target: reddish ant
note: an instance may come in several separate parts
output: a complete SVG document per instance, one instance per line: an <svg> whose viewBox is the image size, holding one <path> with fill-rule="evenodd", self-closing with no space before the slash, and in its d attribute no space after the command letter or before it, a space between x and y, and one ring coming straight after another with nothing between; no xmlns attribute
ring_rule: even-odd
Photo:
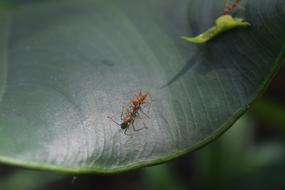
<svg viewBox="0 0 285 190"><path fill-rule="evenodd" d="M148 115L143 111L141 106L145 104L145 105L148 104L150 105L151 103L148 101L146 101L147 97L150 97L150 94L148 93L143 94L141 90L140 91L138 94L135 94L134 98L131 100L130 105L131 103L130 108L132 108L133 113L138 113L140 111L145 115L148 117Z"/></svg>
<svg viewBox="0 0 285 190"><path fill-rule="evenodd" d="M234 2L229 4L225 6L224 13L224 15L227 15L237 7L241 0L235 0Z"/></svg>
<svg viewBox="0 0 285 190"><path fill-rule="evenodd" d="M143 128L139 129L136 129L134 123L136 118L137 119L142 119L139 115L139 111L141 112L148 117L149 116L145 113L143 111L141 107L144 104L149 103L151 103L146 101L147 96L149 96L149 94L148 93L144 94L140 91L138 95L134 95L136 96L131 100L131 104L129 107L129 109L126 109L125 116L124 115L124 106L122 109L120 120L121 118L122 122L123 123L119 123L117 122L112 118L108 116L109 120L110 119L116 124L121 127L122 130L124 130L124 134L128 135L126 133L130 126L130 125L133 127L134 131L138 131L142 129L143 129ZM143 121L144 129L147 128L144 123Z"/></svg>

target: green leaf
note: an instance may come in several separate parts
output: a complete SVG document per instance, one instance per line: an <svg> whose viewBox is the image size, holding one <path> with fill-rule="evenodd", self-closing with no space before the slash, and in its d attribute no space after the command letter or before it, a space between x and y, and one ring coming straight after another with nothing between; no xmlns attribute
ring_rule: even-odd
<svg viewBox="0 0 285 190"><path fill-rule="evenodd" d="M223 13L224 1L200 0L144 0L70 0L50 1L46 0L23 2L1 16L0 57L0 161L28 167L71 172L89 172L108 173L119 172L148 165L158 164L188 153L208 143L220 135L227 129L248 109L255 98L263 92L284 58L285 26L285 5L283 0L273 0L267 1L249 0L245 11L237 10L234 16L243 18L252 24L251 28L229 31L203 45L194 45L181 40L180 36L186 34L192 35L206 30ZM132 136L124 135L121 129L107 117L118 116L121 110L140 89L151 94L152 100L149 118L143 119L148 129L136 131L129 130Z"/></svg>

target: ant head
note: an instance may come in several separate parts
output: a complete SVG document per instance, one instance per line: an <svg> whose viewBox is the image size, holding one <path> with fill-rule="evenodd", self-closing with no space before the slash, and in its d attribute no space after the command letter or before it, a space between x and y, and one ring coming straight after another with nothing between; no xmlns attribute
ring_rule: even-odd
<svg viewBox="0 0 285 190"><path fill-rule="evenodd" d="M132 103L135 105L138 105L140 100L139 99L135 99L133 101L132 99Z"/></svg>
<svg viewBox="0 0 285 190"><path fill-rule="evenodd" d="M121 125L121 129L125 129L128 128L128 123L122 123Z"/></svg>
<svg viewBox="0 0 285 190"><path fill-rule="evenodd" d="M140 99L141 103L142 102L147 98L147 94L142 95L144 94L142 94L139 99Z"/></svg>

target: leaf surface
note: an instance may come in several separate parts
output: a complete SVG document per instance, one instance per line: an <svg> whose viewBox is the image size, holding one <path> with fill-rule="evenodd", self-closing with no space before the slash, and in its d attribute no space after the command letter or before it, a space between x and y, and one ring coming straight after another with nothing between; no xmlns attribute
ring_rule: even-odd
<svg viewBox="0 0 285 190"><path fill-rule="evenodd" d="M123 171L139 167L160 163L190 152L208 143L224 132L247 110L254 99L263 92L284 58L285 26L285 5L283 0L250 0L245 5L246 11L236 10L232 15L244 18L252 24L250 28L228 31L208 43L201 45L190 44L180 39L182 35L197 35L213 25L216 18L222 14L225 1L199 0L155 0L84 0L78 1L72 0L46 1L19 2L16 7L2 14L0 20L0 160L7 163L42 169L58 170L69 172L87 172L110 173ZM137 131L130 130L132 136L124 135L121 129L107 117L119 118L121 110L139 90L151 93L151 108L149 114L150 119L144 118L144 122L148 129Z"/></svg>

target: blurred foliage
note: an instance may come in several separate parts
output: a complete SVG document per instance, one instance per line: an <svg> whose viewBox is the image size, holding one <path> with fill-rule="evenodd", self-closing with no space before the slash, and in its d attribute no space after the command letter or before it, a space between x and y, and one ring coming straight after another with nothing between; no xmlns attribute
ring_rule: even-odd
<svg viewBox="0 0 285 190"><path fill-rule="evenodd" d="M253 116L257 119L266 123L266 124L276 128L276 127L284 132L285 132L285 107L282 103L272 100L269 98L262 98L254 104L252 111L251 109Z"/></svg>
<svg viewBox="0 0 285 190"><path fill-rule="evenodd" d="M178 176L178 173L174 171L173 170L170 166L172 166L169 164L165 164L157 166L156 166L144 169L143 171L144 177L144 183L145 189L152 190L162 189L165 190L174 190L172 189L179 190L186 190L186 188L183 184L181 180Z"/></svg>
<svg viewBox="0 0 285 190"><path fill-rule="evenodd" d="M44 186L52 182L62 179L62 178L66 176L62 174L58 174L36 171L24 170L20 170L16 172L1 178L0 181L0 189L7 190L27 190L40 189L44 188Z"/></svg>
<svg viewBox="0 0 285 190"><path fill-rule="evenodd" d="M0 12L3 11L8 10L14 7L15 6L15 2L17 1L14 0L0 0Z"/></svg>
<svg viewBox="0 0 285 190"><path fill-rule="evenodd" d="M254 121L249 117L243 117L227 134L223 136L213 144L198 152L197 151L195 162L195 168L198 179L203 189L249 189L253 190L272 189L281 189L285 188L285 185L283 181L285 165L284 161L285 157L285 143L282 141L275 141L275 140L259 143L254 142L255 136L254 130L256 130Z"/></svg>

